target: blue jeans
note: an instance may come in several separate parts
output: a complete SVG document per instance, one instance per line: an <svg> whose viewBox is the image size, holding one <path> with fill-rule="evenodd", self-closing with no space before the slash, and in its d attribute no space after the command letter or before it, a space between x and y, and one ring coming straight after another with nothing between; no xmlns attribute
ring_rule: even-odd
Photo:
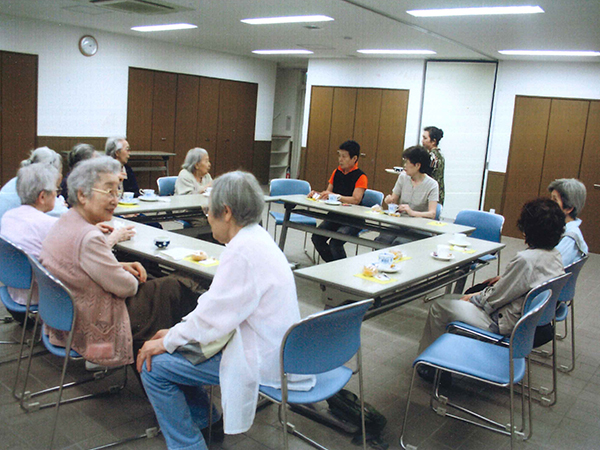
<svg viewBox="0 0 600 450"><path fill-rule="evenodd" d="M219 384L219 369L221 358L221 352L207 361L194 366L186 359L175 351L173 354L166 353L152 357L152 367L149 373L144 363L141 376L144 387L152 405L169 449L203 450L207 449L201 430L209 425L209 398L202 386ZM218 414L213 406L213 422L219 419Z"/></svg>

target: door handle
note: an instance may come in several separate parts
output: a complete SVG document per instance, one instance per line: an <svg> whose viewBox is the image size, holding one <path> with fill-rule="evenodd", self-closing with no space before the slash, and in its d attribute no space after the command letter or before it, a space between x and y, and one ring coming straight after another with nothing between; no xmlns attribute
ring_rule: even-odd
<svg viewBox="0 0 600 450"><path fill-rule="evenodd" d="M594 184L594 188L599 189L600 189L600 184Z"/></svg>
<svg viewBox="0 0 600 450"><path fill-rule="evenodd" d="M367 155L364 153L360 153L361 158L362 157L366 157Z"/></svg>
<svg viewBox="0 0 600 450"><path fill-rule="evenodd" d="M162 137L164 138L161 138L161 141L166 141L166 138Z"/></svg>

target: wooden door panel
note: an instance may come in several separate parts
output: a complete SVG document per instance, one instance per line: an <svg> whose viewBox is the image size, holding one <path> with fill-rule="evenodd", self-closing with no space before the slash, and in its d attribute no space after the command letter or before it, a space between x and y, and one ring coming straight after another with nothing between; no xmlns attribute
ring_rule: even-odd
<svg viewBox="0 0 600 450"><path fill-rule="evenodd" d="M235 82L228 80L221 80L219 98L219 111L218 128L216 152L213 176L217 176L230 170L237 168L237 162L235 158L234 145L234 132L237 122L237 114L238 110L236 102L237 95Z"/></svg>
<svg viewBox="0 0 600 450"><path fill-rule="evenodd" d="M502 210L505 220L503 234L521 239L522 235L516 225L522 206L527 201L538 196L542 172L542 166L550 113L551 99L517 96L515 100L515 106L508 163L503 197Z"/></svg>
<svg viewBox="0 0 600 450"><path fill-rule="evenodd" d="M342 143L353 138L354 132L354 120L356 112L356 108L357 88L348 88L334 87L333 103L331 119L331 128L326 163L327 170L326 175L327 180L333 171L338 166L337 151ZM326 179L324 181L326 186Z"/></svg>
<svg viewBox="0 0 600 450"><path fill-rule="evenodd" d="M590 101L561 99L552 99L551 108L541 180L539 190L539 196L547 195L547 187L552 180L559 178L574 178L578 176L583 148L589 105Z"/></svg>
<svg viewBox="0 0 600 450"><path fill-rule="evenodd" d="M585 136L585 140L579 175L579 179L585 184L587 191L587 196L586 203L581 215L579 216L582 220L581 230L585 239L588 244L590 252L596 253L600 253L600 216L597 211L600 211L600 151L599 147L600 137L600 101L591 101L587 121L587 126Z"/></svg>
<svg viewBox="0 0 600 450"><path fill-rule="evenodd" d="M133 150L148 151L152 149L152 125L154 78L154 71L134 68L129 68L128 99L127 126L127 136L129 144Z"/></svg>
<svg viewBox="0 0 600 450"><path fill-rule="evenodd" d="M359 157L359 167L364 171L368 178L370 187L375 185L375 181L376 175L374 171L376 160L380 118L381 109L382 93L382 89L357 89L356 109L353 138L361 147L361 151L365 156Z"/></svg>
<svg viewBox="0 0 600 450"><path fill-rule="evenodd" d="M175 129L175 138L174 151L177 155L170 160L170 174L176 175L179 171L187 153L190 149L196 147L196 134L198 115L198 99L200 82L200 78L196 76L184 75L179 74L177 78L176 110Z"/></svg>
<svg viewBox="0 0 600 450"><path fill-rule="evenodd" d="M253 168L255 125L258 84L245 82L236 82L236 90L237 116L236 125L234 131L234 163L230 166L232 170L242 169L251 172Z"/></svg>
<svg viewBox="0 0 600 450"><path fill-rule="evenodd" d="M38 59L37 55L32 55L9 52L0 52L1 56L0 84L1 114L0 142L1 156L1 171L0 176L2 185L15 176L21 160L26 159L30 151L35 149L37 129L37 99Z"/></svg>
<svg viewBox="0 0 600 450"><path fill-rule="evenodd" d="M373 183L369 183L373 189L381 191L386 195L390 193L398 177L385 171L384 169L402 165L402 153L404 149L409 92L408 90L383 90L380 117L376 160L374 170Z"/></svg>
<svg viewBox="0 0 600 450"><path fill-rule="evenodd" d="M198 101L198 108L197 131L196 145L207 150L209 153L210 158L213 163L216 161L217 135L219 119L219 100L220 80L212 78L200 77L200 83Z"/></svg>
<svg viewBox="0 0 600 450"><path fill-rule="evenodd" d="M311 100L309 118L309 128L307 141L306 154L303 178L310 183L312 188L319 191L323 190L327 185L327 180L330 174L327 171L327 163L331 126L331 118L332 112L334 87L329 87L313 86L311 92Z"/></svg>

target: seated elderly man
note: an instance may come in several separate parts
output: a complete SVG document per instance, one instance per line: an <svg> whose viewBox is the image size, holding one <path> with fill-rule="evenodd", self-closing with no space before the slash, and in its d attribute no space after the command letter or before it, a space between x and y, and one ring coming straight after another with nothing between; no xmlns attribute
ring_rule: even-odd
<svg viewBox="0 0 600 450"><path fill-rule="evenodd" d="M119 175L120 181L119 188L119 192L133 192L135 197L139 197L140 191L134 172L131 167L127 164L130 157L130 145L124 136L108 137L105 146L105 154L115 159L121 164L121 172Z"/></svg>
<svg viewBox="0 0 600 450"><path fill-rule="evenodd" d="M286 330L300 319L294 278L286 258L270 236L259 224L264 206L263 192L252 174L237 171L224 174L216 179L211 193L208 219L215 238L226 246L210 289L198 299L198 306L180 323L169 329L161 330L143 346L137 358L137 368L141 373L145 390L153 406L169 448L207 449L201 430L208 426L208 398L201 386L220 384L225 433L232 434L243 433L249 429L254 419L257 402L259 385L280 387L279 360L279 347ZM178 349L194 343L204 346L228 336L233 331L233 336L221 353L195 365L183 356ZM294 388L310 389L315 383L313 376L292 379Z"/></svg>
<svg viewBox="0 0 600 450"><path fill-rule="evenodd" d="M588 253L588 247L584 239L580 230L580 226L582 222L578 217L584 206L586 198L586 189L584 184L580 181L576 179L566 179L562 178L551 182L548 188L552 198L559 206L566 215L566 222L565 231L557 247L562 256L564 267L568 266Z"/></svg>
<svg viewBox="0 0 600 450"><path fill-rule="evenodd" d="M170 276L148 281L145 269L139 262L119 263L112 252L110 244L97 225L112 219L112 213L117 206L120 164L112 158L104 156L83 161L76 165L69 178L69 197L73 207L58 220L44 240L39 261L72 292L77 313L72 347L88 361L105 366L119 366L133 362L134 347L139 346L161 329L177 323L196 306L196 284L184 278ZM51 343L64 346L66 342L66 333L48 327Z"/></svg>
<svg viewBox="0 0 600 450"><path fill-rule="evenodd" d="M53 210L57 193L57 187L60 177L59 172L51 165L43 163L36 163L24 167L19 170L17 175L16 188L22 205L5 213L1 220L0 234L22 248L27 253L37 258L41 251L43 241L58 218L45 214ZM16 289L8 287L8 291L15 302L24 306L27 302L29 289ZM11 313L22 324L25 315ZM32 304L38 304L37 289L32 296Z"/></svg>

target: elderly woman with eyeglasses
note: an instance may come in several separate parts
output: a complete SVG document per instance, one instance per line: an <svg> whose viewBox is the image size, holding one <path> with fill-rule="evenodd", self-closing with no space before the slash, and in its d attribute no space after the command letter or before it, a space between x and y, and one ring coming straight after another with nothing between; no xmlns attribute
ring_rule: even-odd
<svg viewBox="0 0 600 450"><path fill-rule="evenodd" d="M208 424L209 403L202 386L220 384L226 434L243 433L249 429L255 416L259 384L280 388L279 359L279 347L286 330L300 318L294 278L286 258L270 236L259 224L264 206L263 193L254 175L238 171L225 174L216 179L211 193L208 217L214 236L219 242L227 245L210 288L198 301L198 306L180 323L169 329L162 330L143 346L137 358L137 368L141 373L145 390L154 408L163 434L169 448L207 449L201 432ZM228 335L233 332L233 336L222 352L203 362L194 363L181 353L180 348L193 343L207 345ZM292 389L310 389L314 384L314 378L309 376L291 379Z"/></svg>
<svg viewBox="0 0 600 450"><path fill-rule="evenodd" d="M118 194L120 163L109 157L100 157L80 162L71 173L69 179L69 198L74 206L60 218L44 240L39 261L69 288L74 297L77 316L72 347L87 360L105 366L118 366L133 362L134 347L139 346L158 330L173 325L196 306L197 295L194 291L195 285L188 280L171 276L148 281L145 269L139 262L119 263L113 254L107 239L96 225L112 219L112 214L118 203ZM51 342L57 345L66 345L66 333L48 328Z"/></svg>

